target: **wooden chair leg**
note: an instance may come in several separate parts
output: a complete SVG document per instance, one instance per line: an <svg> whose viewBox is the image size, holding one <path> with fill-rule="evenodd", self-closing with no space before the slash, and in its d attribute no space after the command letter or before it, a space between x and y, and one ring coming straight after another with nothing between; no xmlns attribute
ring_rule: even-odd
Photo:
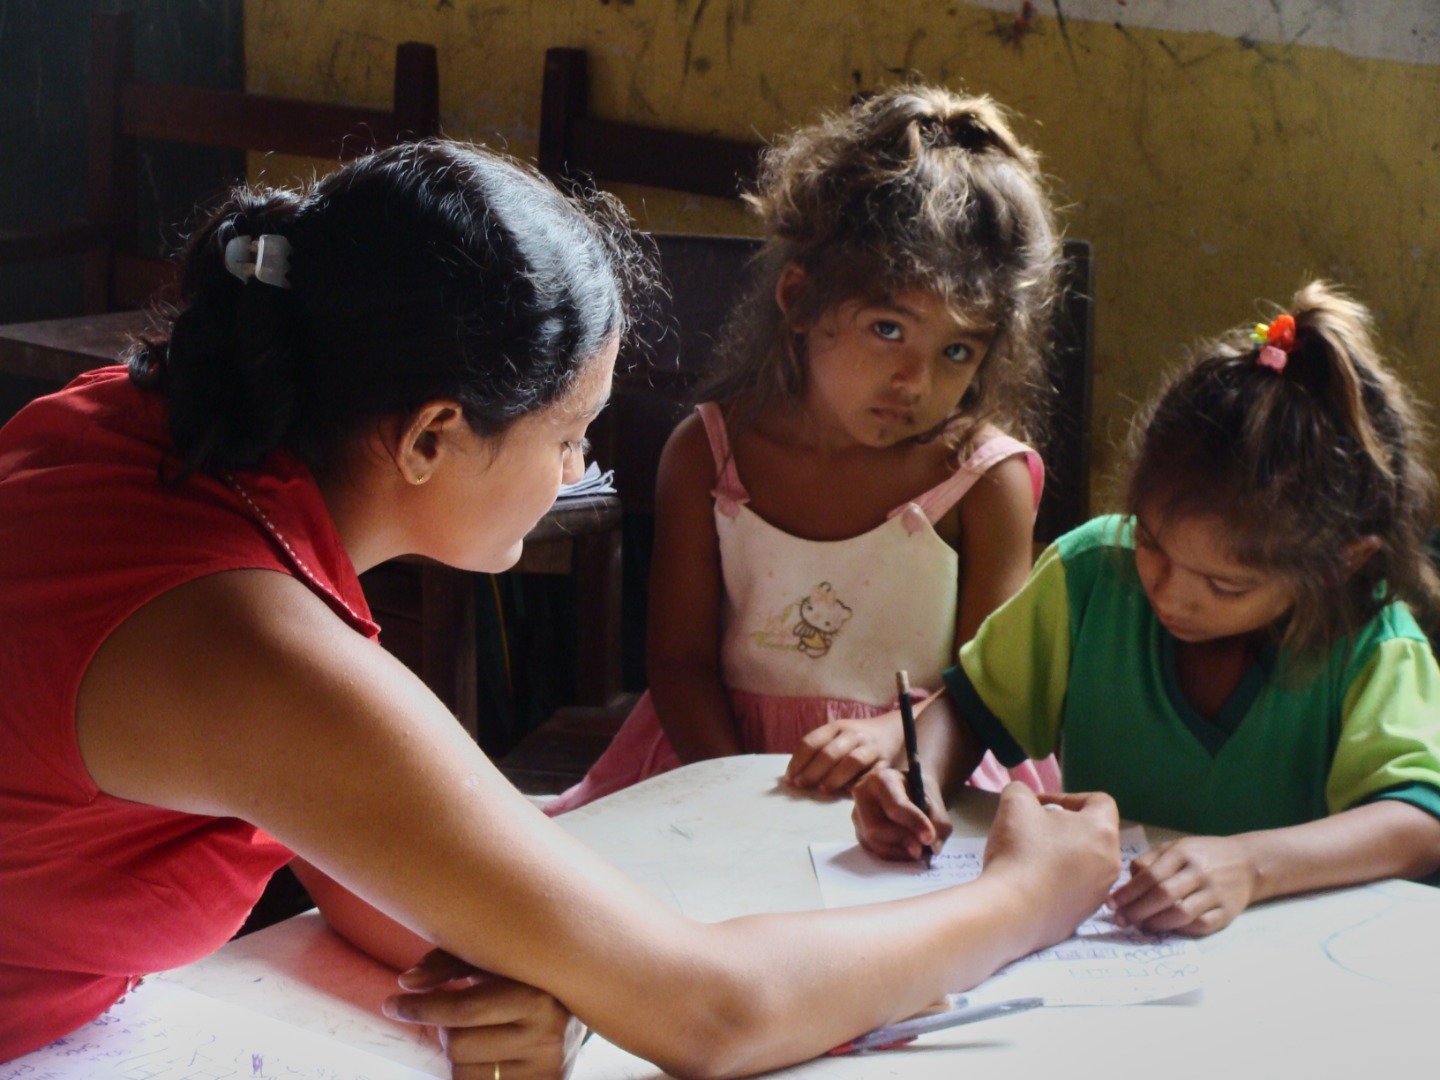
<svg viewBox="0 0 1440 1080"><path fill-rule="evenodd" d="M478 677L476 631L476 608L473 591L474 575L439 564L426 562L421 571L422 605L421 633L422 663L421 677L454 714L468 733L478 741Z"/></svg>

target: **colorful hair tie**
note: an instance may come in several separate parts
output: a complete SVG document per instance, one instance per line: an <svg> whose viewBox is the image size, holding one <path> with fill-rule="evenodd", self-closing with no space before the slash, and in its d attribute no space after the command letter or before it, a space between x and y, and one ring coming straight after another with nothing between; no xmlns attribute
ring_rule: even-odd
<svg viewBox="0 0 1440 1080"><path fill-rule="evenodd" d="M1292 315L1282 312L1269 324L1257 323L1250 336L1258 346L1257 363L1272 369L1278 373L1283 372L1288 361L1288 354L1293 350L1296 340L1296 324Z"/></svg>

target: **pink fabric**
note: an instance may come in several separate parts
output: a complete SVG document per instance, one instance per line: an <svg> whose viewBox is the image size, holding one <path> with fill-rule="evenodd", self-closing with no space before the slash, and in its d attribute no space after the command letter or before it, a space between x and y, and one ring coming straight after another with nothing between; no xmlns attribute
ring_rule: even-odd
<svg viewBox="0 0 1440 1080"><path fill-rule="evenodd" d="M686 764L676 754L660 724L649 691L644 693L604 754L581 781L544 806L544 812L554 817L630 786L646 778L667 772ZM877 707L850 701L807 698L781 698L732 690L728 693L744 744L751 753L792 753L805 734L831 721L880 715L899 706ZM968 783L984 790L997 791L1016 780L1038 792L1062 790L1058 764L1053 756L1039 762L1027 761L1009 771L988 753Z"/></svg>
<svg viewBox="0 0 1440 1080"><path fill-rule="evenodd" d="M806 734L830 721L879 715L896 709L895 700L879 704L846 699L754 693L728 686L727 692L744 750L754 753L792 753ZM546 814L557 815L684 764L669 743L647 690L599 760L579 782L545 806ZM931 490L892 511L910 532L941 519L990 467L1016 454L1024 454L1030 468L1037 506L1044 474L1037 454L1020 442L998 434L984 441L954 474ZM716 465L716 513L733 519L750 498L735 468L722 413L716 405L706 403L698 409L704 423ZM988 753L969 783L987 790L997 790L1015 779L1038 791L1061 790L1059 766L1053 757L1007 770ZM954 658L953 637L945 649ZM917 515L914 525L906 515Z"/></svg>
<svg viewBox="0 0 1440 1080"><path fill-rule="evenodd" d="M156 470L169 444L163 400L131 385L123 369L110 367L82 376L63 391L30 404L0 431L0 687L0 962L0 1061L36 1048L100 1015L144 974L192 962L219 947L240 927L273 871L292 858L287 848L243 820L184 814L111 797L98 790L79 755L74 723L77 689L92 656L114 629L145 602L184 582L224 570L259 567L292 575L308 583L357 632L376 637L359 583L312 478L298 460L279 452L262 469L221 480L197 476L174 488L162 486Z"/></svg>

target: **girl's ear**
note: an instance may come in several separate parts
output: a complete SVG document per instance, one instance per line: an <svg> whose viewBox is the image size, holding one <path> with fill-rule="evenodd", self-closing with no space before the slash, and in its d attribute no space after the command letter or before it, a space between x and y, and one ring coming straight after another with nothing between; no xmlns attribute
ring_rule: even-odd
<svg viewBox="0 0 1440 1080"><path fill-rule="evenodd" d="M1381 541L1379 536L1366 536L1347 545L1344 551L1344 564L1345 574L1347 578L1361 568L1366 561L1380 549Z"/></svg>
<svg viewBox="0 0 1440 1080"><path fill-rule="evenodd" d="M775 298L780 311L788 317L798 304L808 282L805 270L797 263L792 261L785 265L777 281L775 292ZM804 327L795 326L795 330L804 331Z"/></svg>
<svg viewBox="0 0 1440 1080"><path fill-rule="evenodd" d="M445 453L445 435L456 425L465 422L460 406L454 401L442 399L424 404L398 427L392 451L392 458L402 478L411 485L421 485L430 479Z"/></svg>

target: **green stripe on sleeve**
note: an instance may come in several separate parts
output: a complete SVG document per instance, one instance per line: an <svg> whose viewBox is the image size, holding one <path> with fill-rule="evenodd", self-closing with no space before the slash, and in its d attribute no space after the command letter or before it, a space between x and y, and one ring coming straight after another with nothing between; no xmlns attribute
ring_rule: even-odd
<svg viewBox="0 0 1440 1080"><path fill-rule="evenodd" d="M953 697L962 715L975 734L1006 768L1012 768L1024 762L1028 756L1023 748L1017 743L976 692L964 668L958 665L944 671L944 683Z"/></svg>
<svg viewBox="0 0 1440 1080"><path fill-rule="evenodd" d="M1068 682L1071 638L1065 566L1055 546L1044 552L1023 588L985 620L974 638L960 650L959 667L963 670L964 680L945 676L968 720L974 713L977 735L989 719L994 722L986 740L1001 761L1013 764L1001 751L1006 741L1023 752L1020 757L1045 758L1056 746Z"/></svg>

